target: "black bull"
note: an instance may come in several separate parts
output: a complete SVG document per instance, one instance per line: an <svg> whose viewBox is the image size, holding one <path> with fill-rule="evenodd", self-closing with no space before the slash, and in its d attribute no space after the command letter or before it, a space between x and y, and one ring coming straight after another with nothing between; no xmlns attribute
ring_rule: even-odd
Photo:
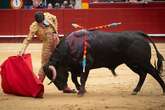
<svg viewBox="0 0 165 110"><path fill-rule="evenodd" d="M154 79L159 83L163 90L164 95L165 93L165 84L160 76L160 72L162 68L162 62L164 59L162 55L159 52L154 43L150 38L150 37L145 34L141 32L119 32L113 33L98 31L92 31L80 30L70 34L70 35L63 39L58 46L54 51L47 64L43 67L46 74L50 80L53 80L53 82L59 90L64 89L67 85L68 71L70 71L72 75L72 80L79 91L77 95L83 95L85 92L85 84L90 70L96 68L105 67L110 69L115 76L115 68L121 64L125 64L133 71L139 75L139 81L136 87L133 91L133 94L137 94L140 90L145 80L147 73L153 76ZM150 62L151 56L151 48L146 38L150 41L155 49L157 57L157 63L154 68ZM82 62L83 58L83 44L84 38L86 38L87 44L87 50L86 65L85 72L83 72ZM80 76L80 85L78 82L76 77Z"/></svg>

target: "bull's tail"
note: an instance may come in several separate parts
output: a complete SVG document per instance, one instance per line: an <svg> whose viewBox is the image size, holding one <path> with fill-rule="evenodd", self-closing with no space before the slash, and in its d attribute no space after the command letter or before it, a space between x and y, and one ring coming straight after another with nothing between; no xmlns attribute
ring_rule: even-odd
<svg viewBox="0 0 165 110"><path fill-rule="evenodd" d="M155 68L159 71L160 75L163 71L163 64L164 58L158 50L155 44L152 40L151 37L143 33L140 33L144 35L142 36L145 36L147 39L148 37L148 39L152 44L156 52L157 58L157 63L155 64Z"/></svg>

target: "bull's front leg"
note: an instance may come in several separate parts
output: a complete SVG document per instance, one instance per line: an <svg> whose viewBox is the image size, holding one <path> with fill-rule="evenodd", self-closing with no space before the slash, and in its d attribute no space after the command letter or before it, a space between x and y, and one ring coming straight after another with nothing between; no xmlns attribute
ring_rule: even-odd
<svg viewBox="0 0 165 110"><path fill-rule="evenodd" d="M72 79L72 81L75 85L77 90L80 90L80 84L79 84L77 79L77 75L72 73L71 77Z"/></svg>
<svg viewBox="0 0 165 110"><path fill-rule="evenodd" d="M71 70L71 77L72 81L75 85L77 90L79 91L80 89L80 85L77 78L80 77L80 70L79 72L80 69L76 67L73 67L75 68Z"/></svg>
<svg viewBox="0 0 165 110"><path fill-rule="evenodd" d="M86 81L88 77L89 71L89 70L83 73L83 71L80 76L80 84L81 82L79 93L78 91L78 96L83 96L85 93L86 92L85 87Z"/></svg>

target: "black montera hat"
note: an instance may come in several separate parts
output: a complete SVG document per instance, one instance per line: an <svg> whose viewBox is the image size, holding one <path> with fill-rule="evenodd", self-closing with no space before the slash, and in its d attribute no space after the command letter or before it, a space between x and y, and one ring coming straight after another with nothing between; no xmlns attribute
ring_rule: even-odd
<svg viewBox="0 0 165 110"><path fill-rule="evenodd" d="M43 12L36 12L34 16L35 17L35 21L38 23L39 23L43 22L44 18L44 16Z"/></svg>

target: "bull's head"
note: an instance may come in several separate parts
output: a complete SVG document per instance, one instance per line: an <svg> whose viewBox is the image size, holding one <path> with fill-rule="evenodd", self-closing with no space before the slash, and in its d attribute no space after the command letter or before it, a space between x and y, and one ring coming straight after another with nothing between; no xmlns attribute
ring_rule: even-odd
<svg viewBox="0 0 165 110"><path fill-rule="evenodd" d="M51 56L47 64L43 67L44 71L44 72L47 76L56 86L59 90L63 90L67 85L67 80L68 76L67 71L67 61L65 60L69 59L68 56L69 52L68 51L68 46L66 42L65 43L65 39L62 39L59 44L54 51Z"/></svg>
<svg viewBox="0 0 165 110"><path fill-rule="evenodd" d="M47 65L49 64L46 65L43 67L44 71L47 76L56 86L59 90L65 90L63 89L67 87L67 82L68 74L66 68L62 67L57 67L56 69L54 65Z"/></svg>

